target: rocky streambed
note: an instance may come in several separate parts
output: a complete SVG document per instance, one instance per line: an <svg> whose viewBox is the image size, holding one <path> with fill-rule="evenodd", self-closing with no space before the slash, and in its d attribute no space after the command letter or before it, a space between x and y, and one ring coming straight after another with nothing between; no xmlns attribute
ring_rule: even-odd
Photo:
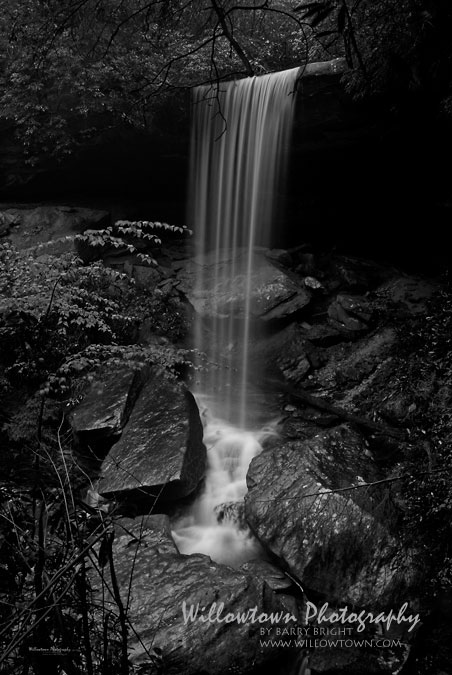
<svg viewBox="0 0 452 675"><path fill-rule="evenodd" d="M207 457L200 414L189 386L151 367L116 366L99 371L81 402L71 412L71 424L78 455L101 466L95 495L91 490L92 506L119 503L121 515L116 521L113 548L121 592L127 596L134 633L131 637L131 660L137 667L182 675L263 672L268 667L270 673L289 652L281 644L263 644L259 623L185 621L182 605L208 609L215 604L234 614L256 607L259 613L288 612L296 625L305 626L306 602L376 612L408 604L412 613L422 612L423 571L415 541L407 539L403 524L407 509L399 469L424 451L426 462L418 471L431 470L434 450L422 430L423 420L447 410L452 400L446 370L430 367L428 345L412 340L434 316L443 292L442 283L408 275L394 268L334 253L327 254L304 244L290 250L257 251L261 261L253 288L252 304L255 324L251 351L259 372L256 382L278 414L279 424L249 468L243 518L265 551L265 560L249 561L237 569L214 562L203 554L181 555L171 535L171 518L202 489ZM212 272L212 261L188 257L179 241L158 251L162 265L149 271L136 256L120 250L108 262L137 280L173 295L189 316L198 311L208 319L214 312L240 312L244 294L239 280L228 295L197 296L194 281L196 266L206 265L206 275ZM399 673L415 635L403 624L387 635L400 639L405 646L398 649L350 645L313 649L309 660L313 673ZM155 338L145 316L136 337L142 344ZM298 670L306 650L294 643L290 652ZM82 231L87 223L67 225L68 211L63 211L66 232ZM4 219L6 235L20 215L10 212ZM30 255L44 255L35 241L31 241ZM63 248L75 246L69 234ZM95 223L103 223L104 214L96 214ZM449 431L444 426L442 440L446 443ZM231 263L225 251L223 266ZM56 225L55 240L62 241ZM130 567L134 577L129 591Z"/></svg>

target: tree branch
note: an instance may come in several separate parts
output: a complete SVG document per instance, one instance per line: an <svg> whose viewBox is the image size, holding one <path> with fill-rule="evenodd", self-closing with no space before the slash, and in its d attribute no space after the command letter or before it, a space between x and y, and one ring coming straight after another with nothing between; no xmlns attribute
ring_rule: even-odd
<svg viewBox="0 0 452 675"><path fill-rule="evenodd" d="M217 0L211 0L212 7L217 15L225 37L227 38L234 50L244 65L247 73L250 77L254 75L254 71L248 58L241 46L232 34L226 20L226 13L222 7L218 4Z"/></svg>

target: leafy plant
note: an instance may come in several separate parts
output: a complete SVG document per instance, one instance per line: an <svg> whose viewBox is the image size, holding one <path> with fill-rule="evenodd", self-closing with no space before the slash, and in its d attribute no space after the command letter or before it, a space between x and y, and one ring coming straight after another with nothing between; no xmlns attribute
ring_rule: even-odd
<svg viewBox="0 0 452 675"><path fill-rule="evenodd" d="M150 254L139 252L139 248L144 248L160 246L162 241L155 231L174 234L189 235L193 233L185 226L177 226L159 222L118 220L114 225L104 229L96 230L86 230L83 234L77 235L76 239L79 243L84 244L95 249L99 256L110 248L122 249L130 253L136 253L140 261L152 265L157 265L156 261Z"/></svg>

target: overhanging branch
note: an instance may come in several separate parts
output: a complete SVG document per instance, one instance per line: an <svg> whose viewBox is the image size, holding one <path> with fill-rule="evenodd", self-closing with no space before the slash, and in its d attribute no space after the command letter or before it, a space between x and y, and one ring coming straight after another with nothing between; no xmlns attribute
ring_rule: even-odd
<svg viewBox="0 0 452 675"><path fill-rule="evenodd" d="M226 37L234 50L244 65L247 73L250 77L254 75L254 71L246 54L241 46L231 32L226 20L226 14L223 8L218 4L217 0L211 0L211 3L214 10L218 17L219 22L222 28L224 36Z"/></svg>

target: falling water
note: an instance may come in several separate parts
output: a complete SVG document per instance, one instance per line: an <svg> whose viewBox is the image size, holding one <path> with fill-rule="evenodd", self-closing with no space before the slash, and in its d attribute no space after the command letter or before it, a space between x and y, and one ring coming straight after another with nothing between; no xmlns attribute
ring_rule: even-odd
<svg viewBox="0 0 452 675"><path fill-rule="evenodd" d="M191 145L190 190L190 220L196 235L198 269L196 295L200 300L195 340L196 347L207 354L217 367L211 369L209 378L201 383L201 390L217 394L225 416L230 419L238 408L237 422L242 427L247 425L249 365L249 351L253 296L253 284L260 272L256 264L255 245L267 246L277 205L275 197L284 180L288 146L293 122L296 83L299 69L295 69L221 84L217 87L200 87L195 90ZM210 330L206 330L206 321L210 317Z"/></svg>
<svg viewBox="0 0 452 675"><path fill-rule="evenodd" d="M204 492L192 508L175 527L175 539L182 553L205 552L217 561L237 564L258 554L258 546L231 505L241 503L246 492L246 474L250 460L262 450L260 442L268 430L256 429L255 406L249 404L254 397L250 381L250 344L253 328L253 314L259 301L255 291L262 283L262 255L256 247L268 246L277 206L276 197L284 182L294 111L298 68L287 71L225 83L212 87L198 87L194 93L190 178L190 224L196 235L197 255L193 262L196 271L195 304L196 312L195 347L206 355L210 367L201 372L198 387L198 400L206 406L204 440L208 449L208 470Z"/></svg>

